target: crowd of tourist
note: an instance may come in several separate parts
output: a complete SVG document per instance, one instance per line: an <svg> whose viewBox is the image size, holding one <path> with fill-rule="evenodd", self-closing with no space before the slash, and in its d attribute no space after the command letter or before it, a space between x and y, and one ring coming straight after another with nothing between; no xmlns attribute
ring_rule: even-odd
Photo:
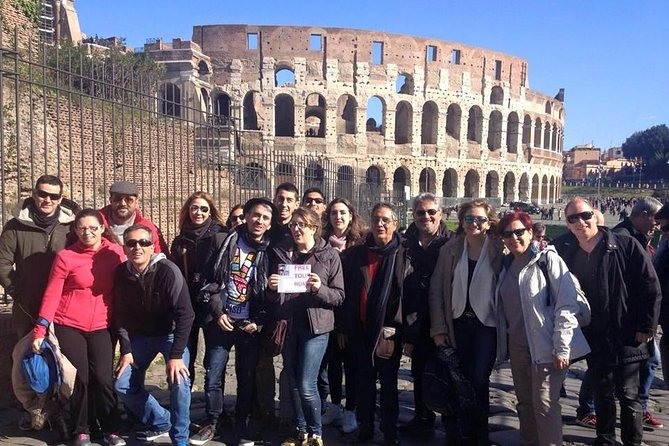
<svg viewBox="0 0 669 446"><path fill-rule="evenodd" d="M105 445L124 445L121 410L138 423L132 434L143 443L169 436L173 445L203 445L225 433L241 446L251 446L279 427L287 433L283 446L323 446L323 425L337 423L361 445L374 440L377 399L383 445L398 445L403 434L430 436L437 419L425 379L428 364L437 364L459 376L454 399L444 403L453 409L442 414L448 445L488 445L490 375L495 365L510 359L522 445L562 445L561 392L569 364L584 359L588 367L579 395L578 423L596 430L596 444L615 445L616 397L620 405L620 423L623 445L641 445L644 426L663 427L648 409L648 392L659 364L669 365L669 340L654 341L658 324L669 320L669 208L650 196L628 203L610 200L593 203L576 196L563 207L568 232L551 241L546 238L546 227L517 209L501 215L485 200L474 200L457 206L457 231L449 231L444 222L446 215L437 197L424 192L412 201L412 224L400 235L395 208L379 202L367 214L342 197L328 202L323 191L311 187L301 197L293 183L279 184L272 199L258 197L231 208L226 220L208 194L199 190L188 197L178 214L179 232L169 249L159 229L138 210L138 187L127 181L116 182L109 188L109 205L101 209L81 209L63 197L63 184L57 176L41 176L18 216L4 226L0 240L0 284L12 298L18 357L41 359L55 346L64 356L48 366L58 371L68 362L77 369L73 389L67 400L37 389L35 372L13 382L17 398L26 410L19 424L24 431L42 427L45 418L62 427L62 435L76 446L87 446L98 431ZM190 405L200 330L204 339L204 392L206 417L193 432ZM399 427L398 372L402 355L410 356L415 418ZM164 358L170 403L163 408L145 384L147 370L158 355ZM223 399L226 371L232 348L235 352L236 400L232 426L226 426ZM631 214L612 230L599 221L601 211L631 206ZM273 359L281 354L284 368L277 380ZM663 235L657 248L650 241L658 227ZM274 411L278 380L279 411Z"/></svg>

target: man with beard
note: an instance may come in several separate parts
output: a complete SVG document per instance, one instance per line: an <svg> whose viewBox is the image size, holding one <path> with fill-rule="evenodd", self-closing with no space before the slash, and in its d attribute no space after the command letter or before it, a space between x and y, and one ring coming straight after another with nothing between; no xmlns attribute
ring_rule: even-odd
<svg viewBox="0 0 669 446"><path fill-rule="evenodd" d="M436 197L430 193L422 193L413 200L413 222L405 233L406 262L412 266L404 282L404 292L402 306L404 322L404 329L402 338L404 354L411 356L411 371L414 382L414 418L407 424L402 427L403 431L414 434L426 434L431 432L435 418L434 413L425 406L423 398L422 375L427 360L434 352L435 346L430 335L430 322L428 296L430 282L437 260L440 248L449 240L451 233L442 221L442 209Z"/></svg>
<svg viewBox="0 0 669 446"><path fill-rule="evenodd" d="M135 225L140 225L145 226L151 229L154 243L154 252L168 254L168 247L158 227L149 220L143 217L137 207L138 203L138 190L136 184L126 181L118 181L111 185L109 192L110 196L110 204L99 210L105 224L118 238L121 244L123 244L123 235L125 230L129 227Z"/></svg>

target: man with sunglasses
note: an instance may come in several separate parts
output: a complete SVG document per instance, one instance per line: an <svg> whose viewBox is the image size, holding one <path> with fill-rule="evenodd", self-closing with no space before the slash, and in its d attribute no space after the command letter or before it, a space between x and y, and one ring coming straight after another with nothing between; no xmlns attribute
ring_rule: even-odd
<svg viewBox="0 0 669 446"><path fill-rule="evenodd" d="M0 236L0 284L13 299L12 314L12 324L18 340L31 332L39 312L55 254L66 246L71 224L74 220L76 204L62 197L63 182L57 177L52 175L43 175L37 179L31 197L25 199L22 208L16 217L6 223ZM19 423L21 430L29 430L31 426L30 414L26 413Z"/></svg>
<svg viewBox="0 0 669 446"><path fill-rule="evenodd" d="M194 314L187 285L179 268L162 253L154 253L153 229L142 225L132 225L126 229L123 235L125 253L128 260L117 268L114 280L113 322L120 340L121 354L115 372L115 389L124 405L144 426L144 430L136 432L136 438L142 442L150 442L169 435L173 445L184 446L188 444L190 420L190 381L188 369L189 355L187 344L194 318ZM163 408L144 386L146 372L157 354L162 354L166 365L167 380L170 393L170 410Z"/></svg>
<svg viewBox="0 0 669 446"><path fill-rule="evenodd" d="M123 245L123 234L128 227L135 225L140 225L145 226L151 229L155 253L163 253L168 254L169 250L160 230L154 223L143 217L137 207L138 203L138 191L137 187L134 183L126 181L117 181L111 185L109 190L110 198L110 204L99 210L105 224L119 239Z"/></svg>
<svg viewBox="0 0 669 446"><path fill-rule="evenodd" d="M656 229L656 220L655 216L662 206L661 202L655 198L650 196L639 198L633 206L630 215L612 229L613 232L619 233L631 236L638 240L641 245L646 248L646 252L652 257L654 252L651 240ZM660 363L660 350L654 338L651 346L651 356L640 365L640 399L643 416L643 424L652 428L662 428L663 424L659 419L655 418L648 408L649 392Z"/></svg>
<svg viewBox="0 0 669 446"><path fill-rule="evenodd" d="M411 373L414 381L414 418L400 429L405 432L418 435L431 433L436 415L424 404L422 384L422 375L428 358L433 354L435 346L430 335L430 320L428 298L430 281L435 268L440 248L449 240L452 234L442 221L443 210L436 196L430 193L422 193L413 200L413 222L407 229L403 243L405 247L406 263L411 265L410 271L404 281L404 298L402 304L404 324L403 339L403 352L411 358Z"/></svg>
<svg viewBox="0 0 669 446"><path fill-rule="evenodd" d="M302 199L302 205L316 212L318 216L322 218L324 212L327 206L327 202L323 193L320 189L316 187L312 187L305 191Z"/></svg>
<svg viewBox="0 0 669 446"><path fill-rule="evenodd" d="M627 235L615 233L604 227L597 227L594 210L586 199L577 197L570 200L565 207L565 215L570 232L557 238L554 245L572 273L578 278L592 310L591 322L583 331L592 351L587 360L595 390L595 407L597 415L597 435L596 444L614 445L616 417L614 391L620 402L621 410L621 434L623 445L640 445L642 440L642 415L639 397L639 369L641 362L650 357L649 346L657 327L661 294L659 283L650 258L637 240Z"/></svg>

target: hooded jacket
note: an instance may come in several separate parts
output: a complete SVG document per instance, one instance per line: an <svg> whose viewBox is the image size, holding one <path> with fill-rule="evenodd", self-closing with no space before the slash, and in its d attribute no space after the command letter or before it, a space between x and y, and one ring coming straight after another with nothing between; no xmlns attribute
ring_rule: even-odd
<svg viewBox="0 0 669 446"><path fill-rule="evenodd" d="M35 224L30 217L28 206L32 199L27 199L17 217L8 221L0 236L0 285L14 298L14 304L21 307L31 319L35 319L39 311L53 261L57 252L69 244L68 236L74 217L73 207L77 207L74 203L63 198L59 210L58 223L50 234L46 232Z"/></svg>
<svg viewBox="0 0 669 446"><path fill-rule="evenodd" d="M139 210L135 210L135 216L134 225L142 225L151 229L154 243L154 253L164 253L167 255L169 251L167 244L159 228L151 221L142 216ZM99 210L101 216L105 227L109 227L109 219L111 215L111 205L108 205Z"/></svg>
<svg viewBox="0 0 669 446"><path fill-rule="evenodd" d="M128 260L116 268L114 284L114 312L113 317L114 325L120 340L121 354L132 353L130 338L136 335L150 337L166 336L174 333L173 343L168 359L181 359L186 346L193 322L194 315L187 286L183 277L177 266L166 258L164 254L154 254L149 264L142 273L138 273Z"/></svg>

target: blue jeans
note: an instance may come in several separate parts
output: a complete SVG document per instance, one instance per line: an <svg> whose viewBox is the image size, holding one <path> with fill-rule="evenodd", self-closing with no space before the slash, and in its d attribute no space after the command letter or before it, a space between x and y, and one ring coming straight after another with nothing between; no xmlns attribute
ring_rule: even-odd
<svg viewBox="0 0 669 446"><path fill-rule="evenodd" d="M661 361L660 349L654 337L653 342L653 355L640 364L640 378L639 397L642 411L647 411L647 406L649 398L649 393L656 374L657 369Z"/></svg>
<svg viewBox="0 0 669 446"><path fill-rule="evenodd" d="M187 444L189 436L191 395L190 390L190 380L181 378L179 384L168 384L170 392L170 412L162 407L155 398L146 389L144 385L146 372L154 358L160 353L167 362L173 343L173 334L165 336L148 337L144 336L131 336L130 340L135 367L128 366L115 383L114 387L120 399L129 411L133 413L144 425L149 430L162 432L169 429L171 441L175 444ZM186 347L182 359L185 364L189 364L189 353Z"/></svg>
<svg viewBox="0 0 669 446"><path fill-rule="evenodd" d="M594 393L595 391L592 381L592 374L589 368L585 371L579 391L579 405L576 412L577 417L581 418L587 415L595 415Z"/></svg>
<svg viewBox="0 0 669 446"><path fill-rule="evenodd" d="M287 333L282 354L285 368L289 375L293 407L297 428L301 431L320 436L322 435L321 414L321 401L317 386L317 379L321 363L328 345L329 333L314 335L307 329L295 329Z"/></svg>
<svg viewBox="0 0 669 446"><path fill-rule="evenodd" d="M228 362L230 351L234 345L235 351L235 370L237 381L237 396L235 414L237 433L240 437L246 437L247 421L251 411L255 382L255 369L257 362L259 343L258 333L250 334L237 329L230 332L224 331L214 322L205 326L204 331L206 349L204 358L205 378L205 402L206 412L209 423L215 426L223 410L223 394L225 370Z"/></svg>

